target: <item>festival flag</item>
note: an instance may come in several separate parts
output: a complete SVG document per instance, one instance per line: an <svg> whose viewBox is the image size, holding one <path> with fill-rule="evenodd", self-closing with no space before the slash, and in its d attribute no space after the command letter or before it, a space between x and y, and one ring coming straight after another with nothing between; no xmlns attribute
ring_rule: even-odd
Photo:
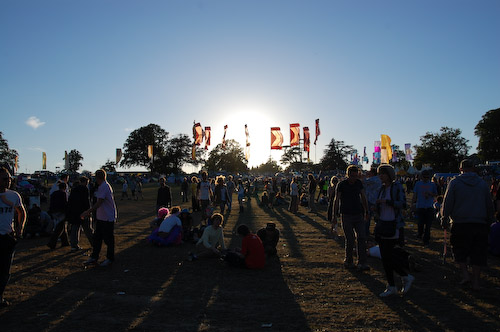
<svg viewBox="0 0 500 332"><path fill-rule="evenodd" d="M387 135L382 134L381 137L381 163L389 163L389 162L392 158L391 138Z"/></svg>
<svg viewBox="0 0 500 332"><path fill-rule="evenodd" d="M152 159L153 155L153 145L148 145L147 151L148 155L148 158Z"/></svg>
<svg viewBox="0 0 500 332"><path fill-rule="evenodd" d="M15 156L14 169L14 173L17 173L18 167L18 156Z"/></svg>
<svg viewBox="0 0 500 332"><path fill-rule="evenodd" d="M319 120L320 119L316 119L315 122L316 127L315 132L316 136L315 138L314 145L316 145L319 134L320 136Z"/></svg>
<svg viewBox="0 0 500 332"><path fill-rule="evenodd" d="M355 148L352 152L351 159L352 157L352 164L354 165L358 165L359 163L358 151Z"/></svg>
<svg viewBox="0 0 500 332"><path fill-rule="evenodd" d="M367 163L368 165L369 161L369 160L367 156L366 150L366 146L364 146L363 161L363 163Z"/></svg>
<svg viewBox="0 0 500 332"><path fill-rule="evenodd" d="M276 149L281 150L282 148L283 140L283 136L280 131L280 127L271 127L271 149Z"/></svg>
<svg viewBox="0 0 500 332"><path fill-rule="evenodd" d="M396 153L393 153L392 156L392 162L395 163L399 161L398 157ZM400 146L393 145L391 146L392 150L393 151L397 151L399 147Z"/></svg>
<svg viewBox="0 0 500 332"><path fill-rule="evenodd" d="M122 157L122 150L119 148L117 148L116 151L116 163L115 163L117 166Z"/></svg>
<svg viewBox="0 0 500 332"><path fill-rule="evenodd" d="M412 161L413 159L412 154L411 145L410 143L406 143L405 146L405 159L408 161Z"/></svg>
<svg viewBox="0 0 500 332"><path fill-rule="evenodd" d="M295 124L290 124L290 146L298 146L300 143L300 127L299 123L293 123Z"/></svg>
<svg viewBox="0 0 500 332"><path fill-rule="evenodd" d="M373 163L376 164L380 164L381 162L381 141L376 141L374 142L374 146Z"/></svg>
<svg viewBox="0 0 500 332"><path fill-rule="evenodd" d="M69 170L69 160L67 151L65 151L65 158L64 156L65 164L65 170Z"/></svg>
<svg viewBox="0 0 500 332"><path fill-rule="evenodd" d="M211 143L211 127L205 127L205 150L207 150Z"/></svg>
<svg viewBox="0 0 500 332"><path fill-rule="evenodd" d="M248 162L250 155L250 150L249 133L247 124L245 124L245 133L246 139L245 154L245 158Z"/></svg>
<svg viewBox="0 0 500 332"><path fill-rule="evenodd" d="M42 169L45 170L46 168L46 162L47 158L46 156L46 152L42 152Z"/></svg>
<svg viewBox="0 0 500 332"><path fill-rule="evenodd" d="M309 154L310 148L310 135L309 128L307 127L303 127L304 143L304 151L307 151Z"/></svg>
<svg viewBox="0 0 500 332"><path fill-rule="evenodd" d="M226 147L226 143L225 139L228 125L225 125L224 128L224 133L222 141L222 149L225 149Z"/></svg>
<svg viewBox="0 0 500 332"><path fill-rule="evenodd" d="M202 143L203 139L203 131L201 126L200 123L195 123L193 129L194 139L194 143L195 145L199 145Z"/></svg>

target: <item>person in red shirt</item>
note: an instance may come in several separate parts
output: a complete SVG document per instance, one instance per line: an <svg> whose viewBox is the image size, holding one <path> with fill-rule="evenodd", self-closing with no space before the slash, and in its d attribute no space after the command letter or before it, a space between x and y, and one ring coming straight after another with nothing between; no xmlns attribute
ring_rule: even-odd
<svg viewBox="0 0 500 332"><path fill-rule="evenodd" d="M225 259L230 266L241 267L245 267L251 269L262 269L265 265L265 251L261 239L257 235L253 234L247 226L243 224L237 228L237 233L243 238L241 250L235 249L237 250L228 251L225 256Z"/></svg>

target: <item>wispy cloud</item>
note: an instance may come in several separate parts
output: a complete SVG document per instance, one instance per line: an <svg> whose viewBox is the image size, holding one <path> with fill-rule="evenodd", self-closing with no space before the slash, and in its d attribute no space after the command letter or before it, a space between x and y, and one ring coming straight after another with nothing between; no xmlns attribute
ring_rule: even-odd
<svg viewBox="0 0 500 332"><path fill-rule="evenodd" d="M124 130L127 132L131 132L135 129L129 128L125 128Z"/></svg>
<svg viewBox="0 0 500 332"><path fill-rule="evenodd" d="M39 127L44 125L46 123L41 121L41 120L34 116L32 116L27 119L26 124L34 129L36 129Z"/></svg>
<svg viewBox="0 0 500 332"><path fill-rule="evenodd" d="M46 151L46 149L39 147L29 147L28 149L32 151L37 151L42 152Z"/></svg>

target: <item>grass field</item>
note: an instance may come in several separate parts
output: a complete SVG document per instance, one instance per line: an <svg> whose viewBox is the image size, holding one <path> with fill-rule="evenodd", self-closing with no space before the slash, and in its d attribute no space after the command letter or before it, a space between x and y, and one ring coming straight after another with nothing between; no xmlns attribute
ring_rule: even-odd
<svg viewBox="0 0 500 332"><path fill-rule="evenodd" d="M255 231L271 221L276 223L281 232L277 257L267 260L265 270L255 271L229 268L220 260L185 261L194 245L186 243L177 247L157 248L146 243L150 222L154 216L156 185L149 184L144 187L144 201L117 200L119 219L115 229L116 245L116 260L112 266L85 269L82 264L88 257L78 253L71 253L68 247L51 250L46 247L47 238L24 239L19 243L14 261L11 280L4 295L13 305L0 310L0 331L302 331L500 331L500 276L499 259L491 257L483 279L483 291L477 292L458 286L459 273L453 262L441 263L442 231L434 227L430 247L422 247L416 239L413 221L407 220L407 248L418 260L421 270L415 274L415 284L406 296L382 299L377 296L386 286L380 259L369 258L370 272L347 271L343 266L343 237L333 240L329 234L329 224L326 220L326 207L320 206L318 214L311 214L302 208L297 215L289 213L284 206L272 210L260 207L257 196L246 202L245 213L239 214L235 208L227 217L224 232L226 245L233 248L241 244L235 233L237 225L244 223ZM179 188L173 188L174 204L190 207L180 202ZM90 248L83 235L81 246Z"/></svg>

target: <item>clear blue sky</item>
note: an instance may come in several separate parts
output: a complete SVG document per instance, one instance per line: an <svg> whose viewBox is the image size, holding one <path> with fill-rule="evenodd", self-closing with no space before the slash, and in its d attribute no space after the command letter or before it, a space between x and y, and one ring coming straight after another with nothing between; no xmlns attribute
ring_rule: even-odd
<svg viewBox="0 0 500 332"><path fill-rule="evenodd" d="M342 140L361 151L366 145L370 160L374 141L387 133L397 145L417 144L427 131L438 132L442 125L460 129L475 153L477 142L473 129L485 112L500 106L500 1L467 0L397 1L296 1L290 0L134 1L120 0L50 1L0 0L0 108L2 116L0 128L11 147L19 152L20 172L40 170L42 150L46 152L49 171L63 165L64 150L78 149L84 157L82 169L93 171L115 156L115 149L122 147L131 130L154 122L173 135L184 133L190 135L193 120L212 127L212 147L221 141L224 123L228 125L227 138L234 138L244 145L244 123L249 125L251 148L250 166L261 164L271 155L277 161L281 156L279 151L270 152L270 126L280 126L287 144L290 123L299 123L314 132L314 119L320 118L321 133L316 150L312 147L311 158L318 162L331 139Z"/></svg>

